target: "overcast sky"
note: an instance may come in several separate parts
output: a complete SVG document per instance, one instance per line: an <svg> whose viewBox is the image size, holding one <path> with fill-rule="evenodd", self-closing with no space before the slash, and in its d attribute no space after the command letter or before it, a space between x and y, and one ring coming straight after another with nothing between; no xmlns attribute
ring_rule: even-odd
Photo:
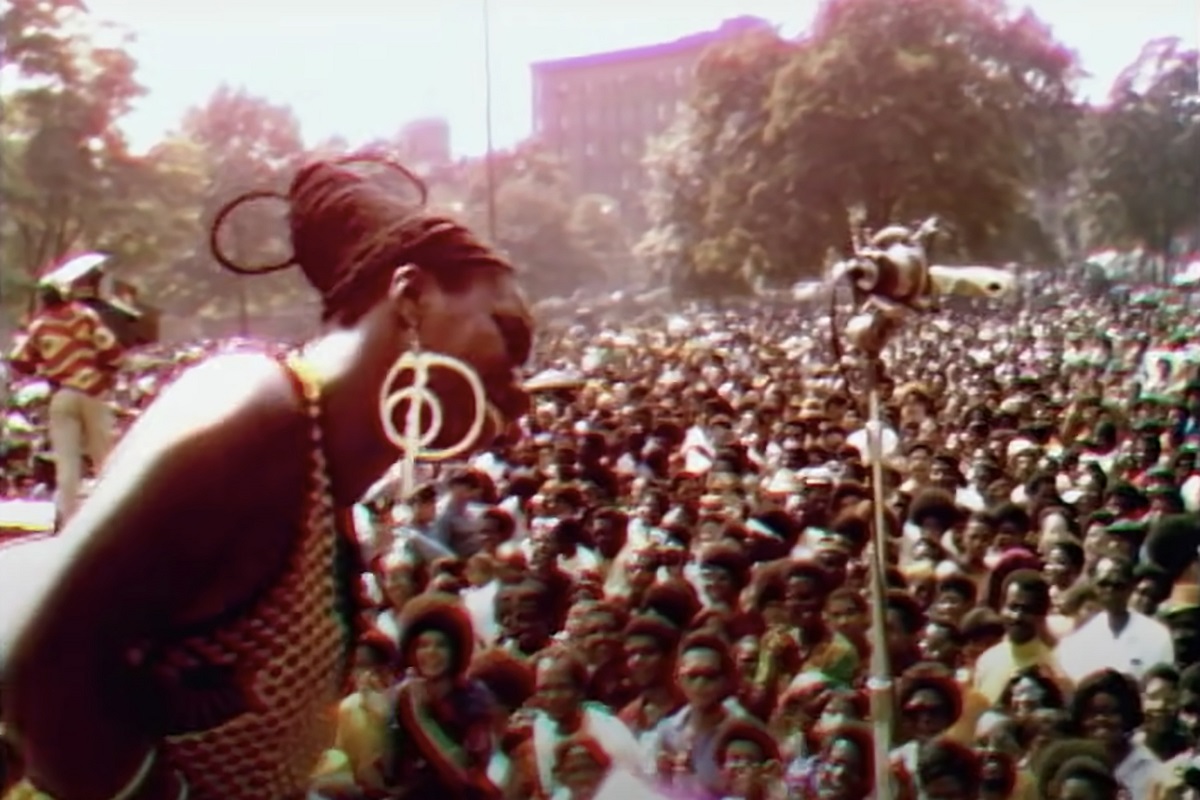
<svg viewBox="0 0 1200 800"><path fill-rule="evenodd" d="M309 144L337 134L354 144L395 132L409 119L437 115L450 120L455 152L476 155L486 147L483 0L88 0L95 16L124 24L138 35L133 51L140 64L139 78L150 91L124 125L136 149L148 148L176 125L187 108L202 103L223 81L294 108ZM778 24L788 36L806 28L818 4L818 0L611 0L490 0L495 137L500 148L530 135L530 62L654 43L717 27L723 19L741 14L758 15ZM1028 4L1051 25L1057 37L1079 53L1090 78L1083 88L1088 97L1102 98L1120 70L1135 58L1144 40L1177 35L1195 47L1200 29L1200 0L1034 0Z"/></svg>

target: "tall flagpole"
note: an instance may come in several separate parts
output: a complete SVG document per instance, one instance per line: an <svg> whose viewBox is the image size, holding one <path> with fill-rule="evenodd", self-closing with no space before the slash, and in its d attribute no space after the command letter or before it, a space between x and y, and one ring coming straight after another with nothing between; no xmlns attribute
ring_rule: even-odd
<svg viewBox="0 0 1200 800"><path fill-rule="evenodd" d="M492 78L490 6L489 0L482 0L484 49L486 152L485 158L488 234L494 246L497 242L496 182L494 159L493 115L493 85Z"/></svg>

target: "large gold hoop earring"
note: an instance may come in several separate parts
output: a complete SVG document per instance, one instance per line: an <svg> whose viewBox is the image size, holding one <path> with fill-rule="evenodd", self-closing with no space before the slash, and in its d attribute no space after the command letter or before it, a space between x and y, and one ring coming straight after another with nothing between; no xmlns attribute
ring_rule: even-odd
<svg viewBox="0 0 1200 800"><path fill-rule="evenodd" d="M445 461L465 453L478 439L482 433L489 413L485 387L480 377L471 366L460 360L443 354L426 352L417 347L400 356L390 369L380 387L379 410L384 435L402 454L405 469L403 478L406 492L413 488L413 473L417 461ZM435 368L447 369L461 376L470 387L475 404L474 415L467 433L457 442L441 448L429 448L441 433L445 418L445 409L440 399L429 387L430 371ZM407 400L408 406L403 431L397 426L394 417L399 406ZM394 385L404 373L411 373L413 379L407 386L393 390ZM422 429L422 411L429 408L430 420L428 427Z"/></svg>

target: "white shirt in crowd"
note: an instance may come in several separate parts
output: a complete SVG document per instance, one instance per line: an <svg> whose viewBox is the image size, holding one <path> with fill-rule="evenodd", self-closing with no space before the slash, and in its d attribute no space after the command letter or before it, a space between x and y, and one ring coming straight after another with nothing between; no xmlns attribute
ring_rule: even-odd
<svg viewBox="0 0 1200 800"><path fill-rule="evenodd" d="M885 425L881 427L881 449L885 460L890 459L898 453L900 448L900 437L893 429ZM862 428L849 434L846 439L847 444L859 451L864 463L869 464L871 460L868 434L866 428Z"/></svg>
<svg viewBox="0 0 1200 800"><path fill-rule="evenodd" d="M463 603L470 617L478 639L482 644L489 647L495 644L499 636L499 628L495 614L495 604L500 586L500 580L493 580L481 586L469 588L462 593Z"/></svg>
<svg viewBox="0 0 1200 800"><path fill-rule="evenodd" d="M1193 513L1200 511L1200 473L1196 473L1188 477L1183 483L1181 489L1181 493L1184 505L1186 511Z"/></svg>
<svg viewBox="0 0 1200 800"><path fill-rule="evenodd" d="M621 720L607 710L589 703L584 705L582 723L580 733L594 739L611 759L614 769L634 774L641 773L642 755L637 740ZM561 797L563 788L555 776L555 749L565 738L558 730L558 725L540 710L534 713L532 745L536 761L538 783L545 796L553 798Z"/></svg>
<svg viewBox="0 0 1200 800"><path fill-rule="evenodd" d="M1128 622L1118 634L1113 633L1108 612L1097 613L1089 622L1059 642L1056 653L1059 663L1066 676L1076 683L1094 672L1105 669L1112 669L1130 675L1140 681L1149 669L1161 663L1174 663L1173 643L1167 628L1159 622L1143 614L1131 610Z"/></svg>
<svg viewBox="0 0 1200 800"><path fill-rule="evenodd" d="M1170 777L1165 766L1156 755L1143 744L1135 743L1129 753L1114 770L1114 776L1118 782L1129 794L1133 798L1148 798L1157 796Z"/></svg>

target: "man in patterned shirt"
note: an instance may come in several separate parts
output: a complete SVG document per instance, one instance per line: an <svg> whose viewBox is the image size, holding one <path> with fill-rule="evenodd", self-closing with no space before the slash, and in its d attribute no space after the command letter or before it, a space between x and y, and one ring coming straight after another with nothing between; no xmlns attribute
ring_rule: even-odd
<svg viewBox="0 0 1200 800"><path fill-rule="evenodd" d="M98 468L111 447L113 419L107 400L121 359L121 349L115 336L92 309L82 303L68 299L60 287L46 282L40 288L40 311L30 324L26 335L19 339L9 360L15 372L30 375L37 375L50 383L53 391L50 402L48 431L56 470L56 495L57 527L61 527L77 507L83 470L83 455L89 456L94 470Z"/></svg>

